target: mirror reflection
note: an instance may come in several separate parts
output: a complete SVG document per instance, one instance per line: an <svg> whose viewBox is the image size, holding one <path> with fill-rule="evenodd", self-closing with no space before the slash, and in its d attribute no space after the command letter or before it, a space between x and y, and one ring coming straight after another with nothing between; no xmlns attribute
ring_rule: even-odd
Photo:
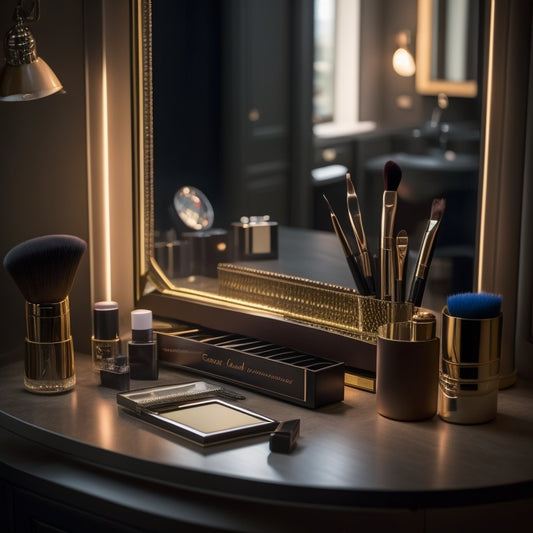
<svg viewBox="0 0 533 533"><path fill-rule="evenodd" d="M216 265L220 262L232 262L346 286L355 287L335 234L324 196L329 200L346 232L350 229L346 207L346 173L350 173L358 196L370 253L378 261L384 165L393 159L402 170L394 232L404 228L409 236L409 267L412 272L434 197L447 198L423 306L439 310L446 294L471 289L475 247L480 140L481 99L457 97L443 92L431 95L417 93L414 76L399 76L391 66L398 32L407 31L411 37L410 49L413 54L421 29L417 24L421 1L321 0L294 3L286 0L185 0L178 2L152 0L152 18L154 256L174 287L217 292ZM185 186L202 192L213 212L210 227L198 229L187 224L175 196ZM321 265L311 265L295 242L305 242L310 232L320 234ZM473 12L453 12L454 23L465 15L466 29L477 28L482 16L478 2L471 2ZM249 242L243 256L242 226L252 223L257 231L257 255ZM198 194L187 203L202 212L207 205ZM467 34L475 37L475 52L481 47L478 29ZM464 55L463 51L446 47L446 53ZM462 63L454 54L451 64Z"/></svg>
<svg viewBox="0 0 533 533"><path fill-rule="evenodd" d="M434 94L445 91L450 96L473 97L477 96L479 61L479 43L481 23L479 16L481 7L479 0L418 0L418 26L416 88L422 94Z"/></svg>

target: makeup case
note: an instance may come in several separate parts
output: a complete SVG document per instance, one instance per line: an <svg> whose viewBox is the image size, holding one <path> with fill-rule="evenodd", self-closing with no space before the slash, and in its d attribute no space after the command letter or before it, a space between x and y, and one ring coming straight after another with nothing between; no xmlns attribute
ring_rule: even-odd
<svg viewBox="0 0 533 533"><path fill-rule="evenodd" d="M212 377L214 379L229 382L292 403L306 407L315 408L344 399L344 363L331 360L247 336L208 329L198 326L183 324L176 324L172 327L164 330L156 331L159 362Z"/></svg>
<svg viewBox="0 0 533 533"><path fill-rule="evenodd" d="M238 439L270 433L278 427L280 422L228 402L220 398L229 398L238 399L243 397L219 386L203 381L193 381L174 385L159 386L117 393L117 402L126 412L151 424L202 446L208 446Z"/></svg>

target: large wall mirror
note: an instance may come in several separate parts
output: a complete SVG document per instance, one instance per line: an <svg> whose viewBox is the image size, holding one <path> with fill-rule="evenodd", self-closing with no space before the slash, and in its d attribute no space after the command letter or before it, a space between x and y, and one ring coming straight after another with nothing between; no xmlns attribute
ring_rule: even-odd
<svg viewBox="0 0 533 533"><path fill-rule="evenodd" d="M435 282L431 291L437 298L423 305L438 310L451 282L464 289L472 288L476 233L482 97L455 99L452 92L446 109L433 97L416 94L415 79L394 79L391 64L397 21L415 28L420 1L408 0L396 15L381 13L373 0L351 1L361 22L360 120L374 120L364 114L376 108L376 127L370 132L320 137L313 128L315 62L314 2L244 0L164 2L160 0L133 0L135 19L137 82L138 257L137 298L160 314L229 327L266 329L255 322L259 316L274 319L273 336L285 330L287 316L247 301L236 302L221 293L216 269L219 262L335 286L353 292L353 282L323 199L325 193L338 213L345 209L346 189L345 172L351 172L368 220L369 243L377 250L383 167L387 158L397 159L404 172L401 192L401 221L411 232L414 259L429 213L432 197L445 195L449 198L441 248L435 260ZM257 253L236 257L234 236L251 223L271 227L273 222L279 223ZM409 92L410 108L398 103L385 118L377 115L403 92ZM370 33L371 23L386 20L387 34L379 43ZM377 93L373 75L391 92L383 98L388 104L371 105ZM395 1L380 3L382 9L399 9ZM441 288L438 272L443 272L446 286ZM314 179L316 168L327 178ZM217 322L217 312L226 318ZM277 258L268 254L276 248ZM315 321L313 329L324 325ZM478 38L478 51L484 46Z"/></svg>
<svg viewBox="0 0 533 533"><path fill-rule="evenodd" d="M416 90L422 94L436 94L443 92L450 96L475 97L478 89L477 74L479 56L477 46L479 35L478 22L479 0L418 0L418 26L416 56L417 69L416 76Z"/></svg>

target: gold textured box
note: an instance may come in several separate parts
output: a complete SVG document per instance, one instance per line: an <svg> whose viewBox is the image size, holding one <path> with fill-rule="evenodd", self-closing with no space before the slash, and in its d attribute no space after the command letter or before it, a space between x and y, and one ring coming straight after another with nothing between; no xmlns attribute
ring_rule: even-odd
<svg viewBox="0 0 533 533"><path fill-rule="evenodd" d="M221 263L218 267L219 294L228 299L278 313L287 318L304 322L350 335L361 340L376 343L378 327L384 323L408 321L413 313L413 305L409 303L397 303L360 295L353 289L326 283L238 265Z"/></svg>

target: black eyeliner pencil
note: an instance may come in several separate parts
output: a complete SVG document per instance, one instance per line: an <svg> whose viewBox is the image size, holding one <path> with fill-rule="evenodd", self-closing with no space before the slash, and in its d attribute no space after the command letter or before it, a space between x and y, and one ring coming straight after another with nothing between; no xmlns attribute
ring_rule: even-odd
<svg viewBox="0 0 533 533"><path fill-rule="evenodd" d="M356 258L354 255L352 250L338 219L333 210L326 196L323 195L330 211L330 214L332 225L340 243L353 278L358 292L363 295L367 295L368 291L366 283Z"/></svg>

